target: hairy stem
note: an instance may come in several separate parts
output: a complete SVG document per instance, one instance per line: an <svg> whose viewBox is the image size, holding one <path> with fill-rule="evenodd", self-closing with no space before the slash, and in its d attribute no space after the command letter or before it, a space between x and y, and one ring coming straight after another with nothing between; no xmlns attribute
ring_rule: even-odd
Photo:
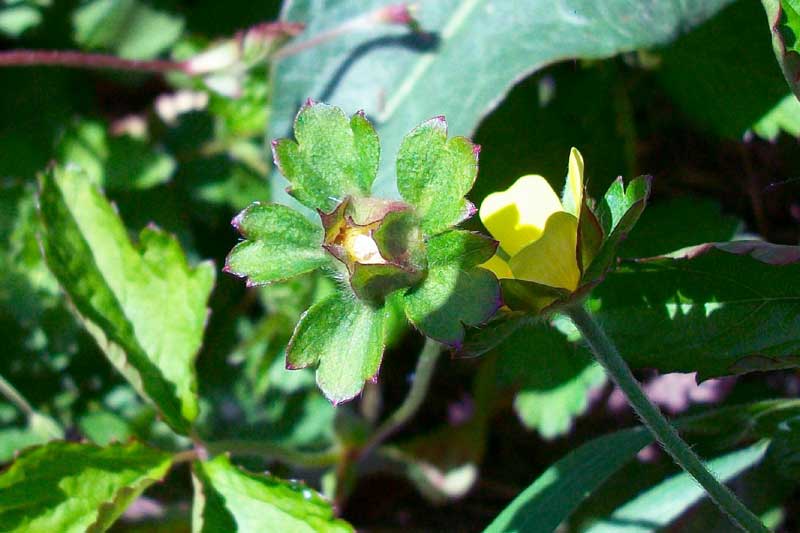
<svg viewBox="0 0 800 533"><path fill-rule="evenodd" d="M749 532L765 532L769 531L762 523L725 485L721 484L702 462L658 409L646 396L625 362L619 354L615 346L589 312L581 306L573 306L565 311L582 334L598 361L627 397L628 401L642 421L649 429L667 453L704 488L712 500L729 518L741 530Z"/></svg>
<svg viewBox="0 0 800 533"><path fill-rule="evenodd" d="M0 394L17 407L29 420L35 416L35 411L28 401L17 391L15 387L2 376L0 374Z"/></svg>
<svg viewBox="0 0 800 533"><path fill-rule="evenodd" d="M395 412L384 421L372 435L359 453L360 457L366 456L369 452L388 438L397 431L415 415L427 394L435 369L436 364L441 352L441 347L439 343L427 337L418 359L413 381L405 399Z"/></svg>

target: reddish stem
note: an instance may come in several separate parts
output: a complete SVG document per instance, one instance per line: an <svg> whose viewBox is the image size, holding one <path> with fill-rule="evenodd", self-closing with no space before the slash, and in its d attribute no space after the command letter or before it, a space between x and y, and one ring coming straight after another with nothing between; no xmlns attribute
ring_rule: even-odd
<svg viewBox="0 0 800 533"><path fill-rule="evenodd" d="M99 69L109 69L146 72L164 73L172 71L185 71L185 63L166 60L131 60L103 54L85 53L74 51L44 50L12 50L0 52L0 67L17 66L63 66L76 68Z"/></svg>

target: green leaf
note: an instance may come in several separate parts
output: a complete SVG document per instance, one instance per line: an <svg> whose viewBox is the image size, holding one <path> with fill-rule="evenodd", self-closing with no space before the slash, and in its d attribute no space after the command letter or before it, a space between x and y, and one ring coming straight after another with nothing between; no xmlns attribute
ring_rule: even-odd
<svg viewBox="0 0 800 533"><path fill-rule="evenodd" d="M549 439L561 436L570 430L574 419L587 410L589 391L605 383L605 374L602 368L594 362L590 354L585 348L569 341L565 335L550 325L536 322L528 324L518 329L494 350L499 354L498 373L501 383L519 387L514 402L514 410L527 428L537 430L542 437Z"/></svg>
<svg viewBox="0 0 800 533"><path fill-rule="evenodd" d="M47 445L27 450L0 477L0 529L7 532L48 533L56 531L66 533L101 532L107 530L129 505L149 486L163 478L171 466L171 455L144 446L135 442L103 448L87 444L54 442Z"/></svg>
<svg viewBox="0 0 800 533"><path fill-rule="evenodd" d="M800 480L800 417L796 417L788 420L778 426L778 430L774 434L773 439L767 452L767 459L774 466L776 471L783 477L794 480Z"/></svg>
<svg viewBox="0 0 800 533"><path fill-rule="evenodd" d="M376 122L385 154L396 154L404 134L428 118L442 114L448 117L451 132L470 136L482 118L501 102L508 89L523 77L553 63L573 58L607 58L623 52L665 44L713 15L731 0L690 0L682 2L652 2L644 6L636 0L613 0L601 3L585 0L571 3L569 9L557 9L547 0L471 0L441 0L427 3L419 14L421 27L431 35L409 36L403 27L377 25L339 36L336 40L281 60L276 67L274 99L271 103L269 138L288 132L296 104L309 96L335 102L347 110L364 109ZM306 23L304 38L309 40L358 16L387 4L382 0L354 3L344 0L328 0L323 5L311 0L295 0L282 11L281 20ZM375 187L376 196L395 197L395 168L391 157L384 158ZM281 196L277 186L275 200Z"/></svg>
<svg viewBox="0 0 800 533"><path fill-rule="evenodd" d="M0 4L0 34L15 38L19 36L29 29L38 26L42 20L42 9L49 4L48 0L41 1L23 0L3 0Z"/></svg>
<svg viewBox="0 0 800 533"><path fill-rule="evenodd" d="M434 235L456 225L474 214L476 208L464 198L472 187L478 172L478 155L480 148L462 136L447 140L447 123L442 115L422 123L403 138L397 157L397 187L402 197L415 208L421 220L423 232L428 235Z"/></svg>
<svg viewBox="0 0 800 533"><path fill-rule="evenodd" d="M765 9L772 34L772 42L775 56L787 82L797 98L800 98L800 5L794 0L761 0Z"/></svg>
<svg viewBox="0 0 800 533"><path fill-rule="evenodd" d="M713 134L738 142L753 125L778 104L789 91L774 58L764 24L763 11L758 2L735 2L703 26L681 38L671 46L659 52L659 64L654 73L669 97L688 120Z"/></svg>
<svg viewBox="0 0 800 533"><path fill-rule="evenodd" d="M637 223L635 228L621 246L619 256L626 258L646 258L665 254L691 246L709 242L724 242L734 239L742 224L737 218L722 212L718 203L710 199L686 196L648 204Z"/></svg>
<svg viewBox="0 0 800 533"><path fill-rule="evenodd" d="M191 268L176 238L154 227L146 227L140 234L138 247L129 242L127 231L112 206L84 175L76 171L53 168L41 177L40 211L44 229L41 239L48 266L70 298L84 325L116 367L142 395L158 406L168 424L181 433L187 433L198 412L196 376L193 363L201 343L207 316L206 302L214 282L214 269L210 262Z"/></svg>
<svg viewBox="0 0 800 533"><path fill-rule="evenodd" d="M613 264L616 258L618 248L636 224L646 205L651 189L651 176L644 176L633 179L625 188L621 177L614 181L606 193L598 208L598 217L605 236L599 250L591 263L582 275L581 283L590 283L601 278Z"/></svg>
<svg viewBox="0 0 800 533"><path fill-rule="evenodd" d="M313 490L298 482L287 482L269 475L259 475L247 472L231 464L227 456L221 455L210 461L195 463L193 468L195 492L192 531L196 533L237 532L271 531L312 532L352 532L353 528L345 522L334 517L331 505Z"/></svg>
<svg viewBox="0 0 800 533"><path fill-rule="evenodd" d="M347 195L358 196L369 195L377 171L380 153L380 144L376 132L362 112L357 113L349 120L339 108L310 101L298 111L294 126L296 142L289 139L280 139L272 142L275 163L291 185L287 191L308 208L331 212Z"/></svg>
<svg viewBox="0 0 800 533"><path fill-rule="evenodd" d="M653 533L661 531L704 497L706 493L693 477L684 472L673 476L644 492L617 509L608 517L594 524L587 529L587 533ZM708 462L707 466L721 482L727 482L761 461L767 449L767 442L763 441L747 448L730 453Z"/></svg>
<svg viewBox="0 0 800 533"><path fill-rule="evenodd" d="M28 419L28 425L24 428L7 428L0 431L0 463L4 463L13 458L16 453L31 446L43 444L55 439L61 439L64 437L62 428L50 417L34 412Z"/></svg>
<svg viewBox="0 0 800 533"><path fill-rule="evenodd" d="M485 531L489 533L520 531L554 531L578 506L588 495L593 493L613 474L619 470L645 446L654 441L644 426L620 431L594 439L576 449L550 467L541 475L506 508ZM674 421L674 425L684 433L718 437L726 446L734 446L741 440L770 437L783 426L785 421L797 417L800 409L800 403L795 399L783 399L757 402L715 410L701 415L682 418Z"/></svg>
<svg viewBox="0 0 800 533"><path fill-rule="evenodd" d="M433 237L428 242L428 275L422 283L407 292L404 297L404 306L408 319L425 335L450 346L459 349L464 339L464 326L477 326L487 321L501 305L500 289L496 278L490 271L476 267L494 255L497 243L479 234L461 230L451 230Z"/></svg>
<svg viewBox="0 0 800 533"><path fill-rule="evenodd" d="M757 241L740 241L692 248L675 256L624 264L624 268L612 274L593 291L592 298L600 320L630 365L639 368L655 368L662 372L698 372L698 380L753 371L795 367L800 365L800 287L796 282L800 273L800 247L773 245Z"/></svg>
<svg viewBox="0 0 800 533"><path fill-rule="evenodd" d="M329 256L322 247L323 239L323 231L321 227L311 222L304 216L290 208L279 204L265 204L255 202L238 214L231 223L246 240L237 244L228 256L223 270L241 277L247 277L248 286L267 284L272 282L285 280L314 270L329 263Z"/></svg>
<svg viewBox="0 0 800 533"><path fill-rule="evenodd" d="M58 146L58 159L62 166L76 165L81 168L93 183L109 189L144 189L169 181L175 169L176 163L172 157L163 151L149 146L145 140L126 135L109 136L104 125L100 122L83 121L75 124L65 133Z"/></svg>
<svg viewBox="0 0 800 533"><path fill-rule="evenodd" d="M352 399L359 394L367 380L376 379L384 349L384 331L385 313L382 307L375 308L364 303L348 292L338 290L306 311L296 327L286 352L286 367L292 369L302 368L318 364L316 375L317 383L327 398L335 404Z"/></svg>
<svg viewBox="0 0 800 533"><path fill-rule="evenodd" d="M800 101L791 93L783 97L778 104L771 109L758 120L753 126L753 131L762 138L772 141L776 141L782 131L793 137L800 137Z"/></svg>
<svg viewBox="0 0 800 533"><path fill-rule="evenodd" d="M559 524L573 512L581 502L615 472L634 457L643 447L651 443L653 439L643 427L615 432L593 440L581 446L551 466L509 504L486 529L484 533L550 531L555 531Z"/></svg>
<svg viewBox="0 0 800 533"><path fill-rule="evenodd" d="M183 32L184 23L182 18L173 14L157 10L138 0L93 0L78 8L74 13L72 19L75 41L85 48L92 49L100 48L110 50L124 57L134 59L146 59L154 57L165 51L176 42Z"/></svg>

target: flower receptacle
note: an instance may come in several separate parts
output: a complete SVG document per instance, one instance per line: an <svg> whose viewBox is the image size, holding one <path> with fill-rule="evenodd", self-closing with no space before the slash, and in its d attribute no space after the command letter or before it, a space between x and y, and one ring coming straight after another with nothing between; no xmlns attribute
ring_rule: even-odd
<svg viewBox="0 0 800 533"><path fill-rule="evenodd" d="M350 284L354 292L360 299L375 303L381 303L389 293L402 288L413 286L424 278L427 268L426 247L418 219L412 208L405 203L371 198L346 197L331 213L319 212L325 232L323 248L344 265L348 271Z"/></svg>

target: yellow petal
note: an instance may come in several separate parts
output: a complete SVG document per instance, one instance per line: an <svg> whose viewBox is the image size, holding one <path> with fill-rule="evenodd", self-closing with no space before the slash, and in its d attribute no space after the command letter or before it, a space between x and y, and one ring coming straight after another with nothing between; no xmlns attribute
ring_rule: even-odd
<svg viewBox="0 0 800 533"><path fill-rule="evenodd" d="M563 202L564 210L579 218L583 200L584 184L583 176L584 172L584 162L581 154L577 149L573 147L570 153L567 178L563 198Z"/></svg>
<svg viewBox="0 0 800 533"><path fill-rule="evenodd" d="M482 222L493 236L499 241L502 249L512 256L541 236L547 219L554 213L562 210L561 202L545 178L537 174L520 177L508 190L491 194L481 204L479 214Z"/></svg>
<svg viewBox="0 0 800 533"><path fill-rule="evenodd" d="M564 212L556 212L547 221L545 230L541 238L526 247L510 259L509 264L514 275L518 279L526 280L554 287L562 288L572 291L577 288L580 278L580 271L578 267L576 256L578 220L571 214Z"/></svg>
<svg viewBox="0 0 800 533"><path fill-rule="evenodd" d="M509 279L514 277L510 267L506 261L497 255L495 255L484 263L478 266L482 268L489 270L495 274L498 279Z"/></svg>

